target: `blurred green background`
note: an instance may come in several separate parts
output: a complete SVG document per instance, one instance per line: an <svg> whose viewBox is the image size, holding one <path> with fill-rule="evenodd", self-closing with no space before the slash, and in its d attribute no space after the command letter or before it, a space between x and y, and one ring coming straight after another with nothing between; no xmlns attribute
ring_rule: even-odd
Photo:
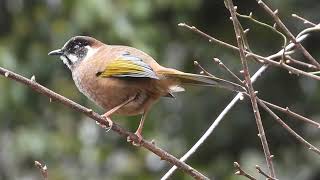
<svg viewBox="0 0 320 180"><path fill-rule="evenodd" d="M189 23L220 39L235 44L233 27L223 1L203 0L89 0L27 0L0 0L0 65L28 77L35 75L37 82L73 100L102 113L104 112L78 92L73 82L69 71L58 58L46 56L49 51L60 47L71 37L77 35L89 35L109 44L118 44L134 46L148 53L164 66L172 67L185 71L196 73L200 70L193 66L193 61L197 60L213 74L228 79L232 79L212 62L212 57L217 57L239 75L240 61L236 52L212 43L188 30L177 26L181 22ZM45 163L49 169L49 176L51 180L100 179L159 179L171 166L151 153L141 148L133 147L113 132L106 133L88 118L58 103L50 103L48 98L38 94L28 88L0 76L0 179L41 179L39 172L34 166L34 159ZM233 97L234 93L215 88L198 88L190 87L187 92L176 95L176 99L163 98L152 110L146 121L143 136L149 140L154 139L156 144L179 158L194 144ZM250 173L262 179L255 170L256 163L266 169L261 144L257 136L255 121L248 101L244 101L234 107L209 138L193 156L188 160L189 164L213 179L245 179L234 175L233 161L237 161ZM314 80L308 78L289 75L286 71L278 68L269 68L254 86L262 98L293 110L319 122L320 84ZM275 156L274 161L277 175L281 179L306 180L315 180L320 178L320 162L318 156L299 143L272 119L269 115L262 111L262 116L271 151ZM270 0L266 2L274 8L279 8L281 18L295 35L307 26L290 16L293 12L315 22L320 22L319 10L320 4L318 0L290 0L284 1ZM251 28L248 38L252 49L262 55L271 55L281 48L281 38L272 32L245 20L241 20L245 28ZM319 130L279 113L290 126L316 146L320 145ZM268 23L274 24L254 0L235 1L239 12L246 14L253 10L254 16ZM314 57L320 59L319 34L313 34L303 43ZM136 129L140 117L114 117L113 120L132 131ZM172 179L190 179L190 177L177 170ZM250 62L251 73L261 66L254 62ZM295 58L304 59L298 53Z"/></svg>

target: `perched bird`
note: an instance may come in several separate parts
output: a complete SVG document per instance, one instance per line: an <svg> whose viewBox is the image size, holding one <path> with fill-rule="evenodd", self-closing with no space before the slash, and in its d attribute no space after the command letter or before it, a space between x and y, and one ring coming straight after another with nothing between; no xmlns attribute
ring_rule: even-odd
<svg viewBox="0 0 320 180"><path fill-rule="evenodd" d="M167 68L160 65L150 56L142 51L132 47L117 45L107 45L91 37L83 36L76 36L67 41L62 48L50 52L48 55L55 55L59 56L63 62L71 71L74 82L79 90L90 99L107 111L103 116L109 122L110 127L113 123L109 117L113 114L125 115L128 116L142 114L139 126L135 133L141 141L142 138L141 133L146 116L152 105L161 97L173 97L173 93L177 92L184 91L183 85L208 86L215 86L225 88L234 91L245 91L243 87L239 85L216 77L187 73L182 72L171 68Z"/></svg>

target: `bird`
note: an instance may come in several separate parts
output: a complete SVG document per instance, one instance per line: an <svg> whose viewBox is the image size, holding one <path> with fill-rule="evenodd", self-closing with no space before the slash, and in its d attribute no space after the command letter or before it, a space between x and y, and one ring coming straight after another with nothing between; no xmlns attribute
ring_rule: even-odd
<svg viewBox="0 0 320 180"><path fill-rule="evenodd" d="M62 48L49 52L48 55L54 55L59 57L71 72L75 84L79 91L83 93L88 98L104 109L105 113L101 116L109 123L109 127L112 127L113 122L110 117L115 114L119 115L128 116L141 115L140 123L135 133L140 143L142 139L142 131L145 119L151 107L162 97L169 97L174 98L174 93L184 91L184 85L221 87L232 91L241 92L245 91L244 87L240 85L217 77L183 72L175 69L162 66L155 61L151 56L144 52L133 47L121 45L108 45L92 37L86 36L75 36L70 39L64 44ZM134 143L128 136L128 141Z"/></svg>

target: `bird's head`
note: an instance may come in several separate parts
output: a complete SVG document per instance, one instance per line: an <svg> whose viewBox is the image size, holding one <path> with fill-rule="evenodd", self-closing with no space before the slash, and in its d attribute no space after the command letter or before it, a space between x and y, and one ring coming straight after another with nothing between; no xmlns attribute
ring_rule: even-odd
<svg viewBox="0 0 320 180"><path fill-rule="evenodd" d="M66 64L68 68L72 70L73 67L77 64L86 59L87 59L95 53L103 43L91 37L85 36L75 36L68 40L61 49L54 50L48 53L48 55L53 55L60 56L60 59Z"/></svg>

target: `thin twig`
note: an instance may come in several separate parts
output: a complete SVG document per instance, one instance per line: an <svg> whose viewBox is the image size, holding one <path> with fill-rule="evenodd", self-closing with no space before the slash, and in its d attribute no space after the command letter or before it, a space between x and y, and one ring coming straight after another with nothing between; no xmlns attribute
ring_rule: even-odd
<svg viewBox="0 0 320 180"><path fill-rule="evenodd" d="M297 45L297 46L301 51L304 55L311 63L319 68L320 68L320 66L319 62L316 61L312 56L301 44L302 43L297 42L295 37L294 36L284 24L281 20L278 15L278 10L273 11L261 0L257 0L258 4L273 18L276 23L290 39L291 41Z"/></svg>
<svg viewBox="0 0 320 180"><path fill-rule="evenodd" d="M287 64L295 64L305 67L315 70L320 69L315 66L311 64L300 61L295 59L288 55L286 57L287 60L286 61Z"/></svg>
<svg viewBox="0 0 320 180"><path fill-rule="evenodd" d="M214 62L224 69L225 70L233 77L241 84L245 83L235 74L219 59L217 58L213 58Z"/></svg>
<svg viewBox="0 0 320 180"><path fill-rule="evenodd" d="M192 31L197 33L206 38L210 41L208 42L213 42L217 43L217 44L233 50L238 51L239 51L239 48L235 46L218 39L214 37L213 37L197 28L195 26L191 26L185 23L179 23L178 26L188 28L186 29L192 30ZM257 61L261 63L265 63L264 62L259 60L257 57L259 57L259 55L257 55L250 51L245 51L246 54L253 54L254 56L253 58ZM286 51L291 51L290 50L295 46L292 45L290 46L288 46L284 49L285 51L281 51L281 52L286 54L290 53ZM302 39L306 38L304 37L300 38ZM298 39L297 41L299 41Z"/></svg>
<svg viewBox="0 0 320 180"><path fill-rule="evenodd" d="M239 49L239 52L241 61L243 68L243 74L248 88L248 92L250 96L252 106L254 115L256 120L257 127L259 132L259 135L262 145L268 168L272 177L276 177L275 174L274 166L272 160L271 155L268 144L265 134L260 114L256 96L251 80L248 66L245 53L244 50L244 38L241 33L241 25L237 18L235 9L232 0L225 0L225 3L231 15L235 33Z"/></svg>
<svg viewBox="0 0 320 180"><path fill-rule="evenodd" d="M259 173L267 178L267 180L279 180L275 178L273 178L270 176L259 167L261 166L256 165L256 168Z"/></svg>
<svg viewBox="0 0 320 180"><path fill-rule="evenodd" d="M298 19L303 21L304 24L308 24L314 26L316 26L316 24L300 16L296 14L292 14L292 17L294 17Z"/></svg>
<svg viewBox="0 0 320 180"><path fill-rule="evenodd" d="M320 30L320 25L318 25L314 27L307 28L300 32L296 37L297 38L305 34L307 34L313 32L319 32Z"/></svg>
<svg viewBox="0 0 320 180"><path fill-rule="evenodd" d="M251 180L256 180L256 178L254 178L254 177L243 170L238 162L234 162L234 167L236 168L236 172L234 174L236 175L243 176Z"/></svg>
<svg viewBox="0 0 320 180"><path fill-rule="evenodd" d="M316 126L316 128L320 128L320 123L314 121L310 119L296 113L291 111L288 107L284 108L281 107L266 101L262 100L264 103L271 107L287 114L299 120L305 121L306 122L314 126ZM239 77L232 72L228 67L224 65L222 61L217 58L214 58L215 62L217 63L233 76L233 77L237 79L242 83L243 83L239 78ZM313 66L312 64L311 66Z"/></svg>
<svg viewBox="0 0 320 180"><path fill-rule="evenodd" d="M320 80L320 76L315 75L298 69L288 65L284 63L274 61L269 59L255 54L250 54L250 53L246 55L248 57L253 56L258 58L264 61L265 64L269 64L274 66L283 68L289 71L289 73L298 75L302 75L318 80Z"/></svg>
<svg viewBox="0 0 320 180"><path fill-rule="evenodd" d="M101 124L109 128L109 123L101 116L97 113L73 101L72 101L65 97L41 85L36 82L17 74L4 68L0 67L0 74L6 77L16 81L25 85L31 88L37 92L46 96L53 100L61 103L68 107L73 109L78 112L82 113ZM141 142L141 146L159 156L162 160L166 160L168 162L179 167L183 171L189 175L197 179L209 179L195 169L183 162L167 152L156 146L152 143L142 139ZM126 130L114 122L111 129L118 134L126 139L129 136L135 142L139 144L139 138L134 134Z"/></svg>
<svg viewBox="0 0 320 180"><path fill-rule="evenodd" d="M191 26L185 23L179 23L178 26L183 27L185 27L195 32L196 32L206 38L209 39L209 42L214 42L222 46L235 50L239 51L239 48L230 44L215 38L205 33L194 26Z"/></svg>
<svg viewBox="0 0 320 180"><path fill-rule="evenodd" d="M287 39L285 35L281 32L277 30L274 26L270 26L270 25L260 21L254 18L253 19L252 12L248 15L243 15L239 13L236 12L237 16L247 19L248 19L254 22L255 23L267 28L271 30L281 36L283 40L283 46L282 46L283 48L286 47L287 43Z"/></svg>
<svg viewBox="0 0 320 180"><path fill-rule="evenodd" d="M236 12L236 15L243 18L248 19L252 21L257 24L272 30L274 32L281 36L283 40L283 44L282 47L284 51L283 52L282 57L280 61L284 61L285 59L285 55L286 51L285 48L287 44L287 39L285 35L281 32L277 30L275 25L273 26L271 26L254 18L253 19L252 13L251 11L249 15L243 15Z"/></svg>
<svg viewBox="0 0 320 180"><path fill-rule="evenodd" d="M207 139L213 132L215 129L223 119L225 116L232 108L241 98L243 96L242 93L238 93L231 101L223 110L213 122L210 126L197 142L180 158L180 161L185 161L195 153L198 149ZM216 42L221 41L203 32L196 28L191 29L189 25L182 23L184 28L185 27L194 32L210 40ZM252 83L256 81L269 66L268 64L265 64L253 75L251 79ZM161 178L161 180L165 180L171 177L171 176L175 171L178 167L174 166ZM266 57L268 59L275 59L281 57L283 53L283 49L278 52L270 56ZM288 50L293 49L295 45L291 43L284 49ZM302 36L297 39L298 41L302 41L306 39L307 35L303 36ZM234 50L238 50L238 48L233 49L231 45L229 43L229 46L224 46L226 47Z"/></svg>
<svg viewBox="0 0 320 180"><path fill-rule="evenodd" d="M307 141L302 137L298 134L285 123L282 120L279 116L278 116L270 109L268 107L263 101L258 98L257 99L257 100L260 106L268 112L280 125L292 135L299 141L303 144L307 146L308 148L319 155L320 155L320 150Z"/></svg>
<svg viewBox="0 0 320 180"><path fill-rule="evenodd" d="M283 68L287 70L292 73L296 74L300 74L317 80L320 80L320 77L315 75L298 69L284 63L273 61L269 58L264 57L248 51L245 51L247 57L253 57L259 59L259 61L260 63L273 65L273 66ZM239 51L239 48L237 47L220 40L213 37L207 34L193 26L190 26L184 23L179 23L179 26L188 28L189 29L199 34L204 37L208 38L210 42L215 42L218 44L231 49L234 50ZM300 37L297 39L297 43L298 42L302 41L299 39L305 39L307 35L305 35ZM293 48L295 46L293 45L289 46L288 46L284 49L287 51ZM281 53L285 52L282 49Z"/></svg>
<svg viewBox="0 0 320 180"><path fill-rule="evenodd" d="M205 68L204 69L198 61L194 61L194 65L198 67L200 70L201 68L201 70L200 74L204 74L208 76L214 76L212 74L208 72Z"/></svg>
<svg viewBox="0 0 320 180"><path fill-rule="evenodd" d="M280 111L286 113L286 114L291 116L299 120L301 120L310 124L316 127L316 128L320 128L320 123L314 121L310 119L296 113L292 111L287 107L285 108L281 107L269 102L265 101L261 99L260 100L268 106L272 108Z"/></svg>
<svg viewBox="0 0 320 180"><path fill-rule="evenodd" d="M44 180L48 180L48 169L46 165L44 163L44 165L39 162L40 161L35 161L34 163L35 165L39 170L43 179Z"/></svg>
<svg viewBox="0 0 320 180"><path fill-rule="evenodd" d="M320 71L316 71L314 72L308 72L311 74L315 75L319 74L320 76Z"/></svg>

